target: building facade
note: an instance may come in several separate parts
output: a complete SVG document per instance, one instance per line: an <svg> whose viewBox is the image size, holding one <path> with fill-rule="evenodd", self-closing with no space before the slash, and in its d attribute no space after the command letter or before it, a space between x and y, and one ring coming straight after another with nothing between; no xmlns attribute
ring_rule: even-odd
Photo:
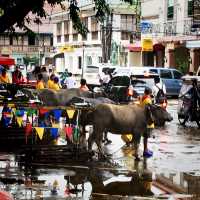
<svg viewBox="0 0 200 200"><path fill-rule="evenodd" d="M192 71L192 72L196 71L200 63L200 1L196 0L142 0L141 3L141 26L142 38L151 38L153 42L153 47L152 51L147 56L145 65L149 65L171 67L176 67L180 69L184 72Z"/></svg>
<svg viewBox="0 0 200 200"><path fill-rule="evenodd" d="M103 23L98 22L95 17L94 5L93 1L83 1L79 1L81 19L82 21L88 29L86 37L81 36L77 31L73 29L73 24L69 17L69 12L64 12L55 14L51 17L58 20L54 27L54 39L55 55L54 55L57 71L63 71L66 69L74 74L82 74L82 68L87 65L97 65L105 61L104 57L105 49L110 49L110 54L106 60L114 65L129 66L130 64L128 44L130 43L130 38L136 28L136 22L135 11L134 7L119 1L114 2L114 4L110 2L111 14L108 19L107 22ZM105 39L107 41L105 44Z"/></svg>
<svg viewBox="0 0 200 200"><path fill-rule="evenodd" d="M41 25L43 26L36 29L37 28L32 27L33 33L29 34L27 34L21 31L22 30L18 30L12 35L5 33L0 35L0 54L4 56L9 56L15 59L15 63L19 65L27 65L28 63L36 65L41 64L50 64L48 59L50 56L53 50L53 33L48 30L49 29L44 30L45 25Z"/></svg>

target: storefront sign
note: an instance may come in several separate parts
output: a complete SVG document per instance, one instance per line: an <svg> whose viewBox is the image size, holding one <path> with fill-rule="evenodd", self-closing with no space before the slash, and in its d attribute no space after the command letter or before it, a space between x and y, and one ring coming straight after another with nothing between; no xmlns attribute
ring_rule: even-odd
<svg viewBox="0 0 200 200"><path fill-rule="evenodd" d="M200 41L198 40L194 40L196 41L186 41L186 48L200 48Z"/></svg>
<svg viewBox="0 0 200 200"><path fill-rule="evenodd" d="M74 51L74 47L72 46L64 46L60 48L60 52L62 53L67 52L73 52Z"/></svg>
<svg viewBox="0 0 200 200"><path fill-rule="evenodd" d="M153 51L153 42L151 38L143 38L142 41L142 51Z"/></svg>

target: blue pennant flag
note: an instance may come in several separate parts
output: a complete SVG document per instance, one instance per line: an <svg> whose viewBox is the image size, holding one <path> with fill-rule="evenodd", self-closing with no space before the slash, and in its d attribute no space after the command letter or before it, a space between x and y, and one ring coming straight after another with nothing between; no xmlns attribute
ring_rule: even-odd
<svg viewBox="0 0 200 200"><path fill-rule="evenodd" d="M53 110L54 116L57 121L59 121L60 118L62 113L62 110L58 109L54 109L56 110Z"/></svg>
<svg viewBox="0 0 200 200"><path fill-rule="evenodd" d="M19 117L23 117L24 116L24 112L26 111L23 110L17 110L16 112L16 116Z"/></svg>
<svg viewBox="0 0 200 200"><path fill-rule="evenodd" d="M58 136L58 128L51 128L50 131L51 135L54 139L58 138L59 134Z"/></svg>

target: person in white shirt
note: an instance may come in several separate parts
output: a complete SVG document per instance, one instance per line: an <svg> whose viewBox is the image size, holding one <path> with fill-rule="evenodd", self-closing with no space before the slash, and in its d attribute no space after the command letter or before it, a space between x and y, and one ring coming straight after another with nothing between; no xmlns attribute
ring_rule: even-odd
<svg viewBox="0 0 200 200"><path fill-rule="evenodd" d="M74 88L78 87L77 86L75 78L71 75L73 74L69 72L68 75L70 75L66 78L65 83L67 87L67 89Z"/></svg>
<svg viewBox="0 0 200 200"><path fill-rule="evenodd" d="M160 90L161 88L166 96L166 87L164 83L162 82L161 81L159 77L155 77L154 80L155 85L152 87L152 94L154 98L154 102L156 102L156 98L159 91L159 88Z"/></svg>

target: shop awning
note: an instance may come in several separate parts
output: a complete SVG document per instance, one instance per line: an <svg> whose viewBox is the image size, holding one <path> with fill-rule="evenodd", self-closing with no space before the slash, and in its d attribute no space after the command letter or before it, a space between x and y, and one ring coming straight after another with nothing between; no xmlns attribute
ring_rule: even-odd
<svg viewBox="0 0 200 200"><path fill-rule="evenodd" d="M12 58L0 56L0 65L6 65L10 66L11 65L15 65L15 60Z"/></svg>

